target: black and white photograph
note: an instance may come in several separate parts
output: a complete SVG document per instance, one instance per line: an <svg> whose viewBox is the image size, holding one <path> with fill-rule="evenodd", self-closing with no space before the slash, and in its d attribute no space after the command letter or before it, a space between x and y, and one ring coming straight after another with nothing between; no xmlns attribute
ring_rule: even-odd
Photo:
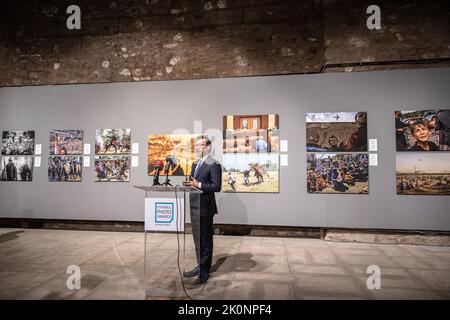
<svg viewBox="0 0 450 320"><path fill-rule="evenodd" d="M0 181L18 181L29 182L33 180L33 157L29 156L4 156L0 158L1 162L0 168L1 170L1 174Z"/></svg>
<svg viewBox="0 0 450 320"><path fill-rule="evenodd" d="M2 155L33 155L35 146L35 131L2 131Z"/></svg>

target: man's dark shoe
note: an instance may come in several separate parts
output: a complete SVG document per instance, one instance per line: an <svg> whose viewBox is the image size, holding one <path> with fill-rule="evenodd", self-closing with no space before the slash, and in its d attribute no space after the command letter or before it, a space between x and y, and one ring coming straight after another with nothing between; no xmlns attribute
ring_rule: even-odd
<svg viewBox="0 0 450 320"><path fill-rule="evenodd" d="M198 278L196 282L197 284L201 284L206 283L210 276L209 273L200 273Z"/></svg>
<svg viewBox="0 0 450 320"><path fill-rule="evenodd" d="M183 272L183 276L188 278L191 277L195 277L199 275L199 273L198 266L196 267L192 270L191 271Z"/></svg>

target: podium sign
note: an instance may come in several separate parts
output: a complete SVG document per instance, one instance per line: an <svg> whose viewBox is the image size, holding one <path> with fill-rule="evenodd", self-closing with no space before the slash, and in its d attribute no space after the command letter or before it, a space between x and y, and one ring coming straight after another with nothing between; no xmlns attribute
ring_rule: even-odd
<svg viewBox="0 0 450 320"><path fill-rule="evenodd" d="M145 231L155 231L162 232L166 231L173 232L184 232L184 198L178 198L178 204L176 198L145 198Z"/></svg>

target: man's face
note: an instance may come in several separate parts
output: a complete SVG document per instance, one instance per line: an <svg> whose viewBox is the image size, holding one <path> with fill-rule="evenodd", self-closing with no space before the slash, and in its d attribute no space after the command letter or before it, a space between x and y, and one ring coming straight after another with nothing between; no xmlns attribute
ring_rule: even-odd
<svg viewBox="0 0 450 320"><path fill-rule="evenodd" d="M333 136L333 137L330 138L329 141L330 146L335 147L338 145L338 140L337 138Z"/></svg>
<svg viewBox="0 0 450 320"><path fill-rule="evenodd" d="M435 116L431 118L427 123L427 127L431 129L437 128L436 127L436 122L437 118Z"/></svg>
<svg viewBox="0 0 450 320"><path fill-rule="evenodd" d="M361 112L357 114L356 122L358 125L362 125L366 123L367 121L367 116L365 112Z"/></svg>
<svg viewBox="0 0 450 320"><path fill-rule="evenodd" d="M206 144L206 140L204 139L198 139L195 145L195 153L198 158L202 158L204 156L208 153L208 147Z"/></svg>
<svg viewBox="0 0 450 320"><path fill-rule="evenodd" d="M317 134L313 134L309 137L309 141L312 143L318 143L319 139L319 136Z"/></svg>

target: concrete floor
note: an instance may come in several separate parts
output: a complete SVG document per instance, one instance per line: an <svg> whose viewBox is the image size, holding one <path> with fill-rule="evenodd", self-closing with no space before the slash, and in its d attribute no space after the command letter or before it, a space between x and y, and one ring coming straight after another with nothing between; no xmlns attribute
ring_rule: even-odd
<svg viewBox="0 0 450 320"><path fill-rule="evenodd" d="M205 285L195 286L188 281L185 285L187 291L194 299L450 299L450 247L430 247L407 245L388 245L356 243L329 242L312 239L223 236L215 236L215 246L212 277ZM18 229L0 229L0 299L146 299L151 299L163 296L180 297L183 293L177 266L177 237L172 234L150 234L147 243L147 285L143 285L144 257L144 233L132 233ZM368 275L365 271L369 265L378 265L381 269L381 289L368 290L366 283ZM81 272L81 290L68 290L66 283L69 276L66 271L68 265L79 265ZM194 262L191 238L186 236L186 259L181 255L182 265L189 269ZM181 236L181 247L185 247Z"/></svg>

